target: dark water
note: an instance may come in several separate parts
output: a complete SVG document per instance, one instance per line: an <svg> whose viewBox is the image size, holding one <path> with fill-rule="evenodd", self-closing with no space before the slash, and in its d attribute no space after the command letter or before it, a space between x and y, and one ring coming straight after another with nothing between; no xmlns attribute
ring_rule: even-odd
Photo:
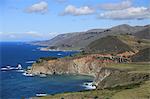
<svg viewBox="0 0 150 99"><path fill-rule="evenodd" d="M27 77L23 76L21 72L13 71L0 71L0 80L1 78L0 87L0 95L1 93L0 99L19 99L23 97L27 98L36 95L36 93L41 93L52 94L64 92L73 91L78 91L86 89L81 85L85 82L93 81L92 80L93 78L92 77L77 75L55 75L49 76L45 78L41 78L37 76L33 77ZM47 56L51 56L60 57L69 56L78 52L63 52L59 51L51 52L44 52L37 49L39 47L37 46L30 45L23 43L0 43L0 67L3 67L8 65L15 66L18 64L21 64L25 69L28 65L29 66L33 65L25 62L32 61L36 61L38 58ZM62 54L61 56L56 54L58 54L58 53Z"/></svg>

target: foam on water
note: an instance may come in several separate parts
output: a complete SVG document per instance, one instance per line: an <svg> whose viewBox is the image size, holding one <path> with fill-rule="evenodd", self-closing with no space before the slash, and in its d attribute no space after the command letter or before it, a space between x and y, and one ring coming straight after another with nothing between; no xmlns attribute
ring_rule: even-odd
<svg viewBox="0 0 150 99"><path fill-rule="evenodd" d="M37 61L28 61L25 63L32 64L30 63L35 63Z"/></svg>
<svg viewBox="0 0 150 99"><path fill-rule="evenodd" d="M0 88L1 98L4 99L20 99L24 97L31 97L36 96L37 93L41 93L52 94L66 92L76 91L80 91L85 89L85 87L81 86L79 86L85 82L93 81L92 80L94 79L92 77L77 75L49 75L45 77L44 75L43 77L37 76L31 77L27 77L21 74L25 71L21 70L10 70L8 71L0 71L0 77L1 81L0 84L1 84ZM9 65L12 66L16 66L19 64L21 64L23 68L24 69L33 64L31 63L26 63L27 61L31 60L37 60L41 57L45 57L49 56L58 57L71 56L69 55L73 54L77 52L73 52L51 51L53 52L48 51L44 52L37 49L38 46L34 46L23 43L2 43L0 44L1 56L0 67L5 67ZM56 54L60 53L63 55L58 55ZM37 51L32 51L35 50Z"/></svg>

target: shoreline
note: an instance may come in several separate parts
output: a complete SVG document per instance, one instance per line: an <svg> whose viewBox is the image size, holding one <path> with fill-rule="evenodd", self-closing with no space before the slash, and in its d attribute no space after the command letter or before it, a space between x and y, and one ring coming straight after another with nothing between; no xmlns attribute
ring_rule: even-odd
<svg viewBox="0 0 150 99"><path fill-rule="evenodd" d="M146 82L139 84L132 85L120 87L116 87L111 89L96 90L87 90L75 92L67 92L55 94L48 95L41 97L32 97L28 99L90 99L88 98L93 99L133 99L132 97L136 98L145 99L150 99L147 97L150 97L150 96L147 90L149 90L150 86L150 81L146 81ZM139 94L140 93L142 94Z"/></svg>
<svg viewBox="0 0 150 99"><path fill-rule="evenodd" d="M78 99L82 99L81 98L80 96L84 97L83 93L84 94L87 94L88 92L88 95L94 98L95 94L96 93L100 93L104 91L109 91L111 93L118 90L118 88L125 88L121 91L123 91L131 87L137 86L141 84L140 82L142 82L142 84L146 82L149 82L150 80L146 79L145 78L146 77L150 77L150 74L146 72L150 71L149 70L148 67L148 63L146 62L145 64L133 63L127 63L113 64L109 66L106 68L104 68L108 70L101 69L105 71L103 72L102 71L102 75L99 75L100 77L103 76L103 73L106 74L107 77L105 78L104 76L104 81L101 81L100 85L99 83L95 90L89 90L87 91L86 89L81 91L69 92L60 93L54 94L48 94L47 96L43 97L37 97L40 99L60 99L62 97L69 99L68 97L73 97L71 96L73 95L77 96L76 95L80 94ZM117 84L119 85L113 86L112 86L110 82L115 81L113 80L117 78L119 82L120 83L116 82L113 82ZM108 84L108 87L105 87L102 89L101 90L101 84L105 84L104 83L110 84L110 87ZM107 76L107 73L111 70L112 70L112 74L109 76ZM104 94L97 94L98 97L102 97L100 96ZM136 79L137 77L144 78L145 79L140 79ZM76 75L83 75L83 73L79 73L81 74L73 74ZM125 72L118 71L118 69L123 71L127 71ZM94 95L91 96L91 93L94 92ZM93 75L92 75L89 76L94 77L93 82L95 78ZM124 80L127 83L129 84L124 84ZM74 97L72 98L71 99L76 99L78 98ZM109 69L109 67L111 67L114 69ZM114 90L112 91L111 88L116 90ZM133 79L135 80L134 82L132 81ZM135 70L132 69L135 68ZM101 80L99 78L97 79ZM102 86L106 86L104 85L102 85ZM66 95L70 94L69 95L69 96ZM90 75L85 75L88 76ZM33 99L35 98L30 98ZM130 71L129 69L130 67ZM136 70L136 74L135 72ZM62 75L61 73L60 75ZM117 97L116 99L118 99ZM116 71L113 71L114 70Z"/></svg>
<svg viewBox="0 0 150 99"><path fill-rule="evenodd" d="M41 51L61 51L65 52L70 51L76 51L81 52L83 50L69 50L57 49L50 49L46 47L39 47L36 49L39 49Z"/></svg>

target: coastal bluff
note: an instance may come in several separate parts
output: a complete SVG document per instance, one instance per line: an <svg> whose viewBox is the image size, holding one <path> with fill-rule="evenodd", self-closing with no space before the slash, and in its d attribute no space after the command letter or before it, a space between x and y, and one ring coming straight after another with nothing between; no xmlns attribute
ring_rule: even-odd
<svg viewBox="0 0 150 99"><path fill-rule="evenodd" d="M33 74L33 75L48 74L52 75L55 74L77 74L93 76L94 77L93 86L94 84L97 88L98 89L110 88L120 86L125 86L127 85L140 83L142 82L150 79L150 73L135 73L127 70L123 70L116 68L112 68L111 66L107 66L111 63L116 63L116 60L113 60L112 57L108 56L109 57L99 55L95 55L91 54L92 55L85 55L77 57L70 57L54 59L46 60L40 60L33 64L30 70L27 70L27 72Z"/></svg>

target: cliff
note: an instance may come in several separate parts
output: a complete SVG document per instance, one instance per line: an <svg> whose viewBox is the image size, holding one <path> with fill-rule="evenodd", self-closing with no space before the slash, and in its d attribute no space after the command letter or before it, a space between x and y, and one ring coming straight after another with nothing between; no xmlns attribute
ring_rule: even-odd
<svg viewBox="0 0 150 99"><path fill-rule="evenodd" d="M103 65L104 64L99 64L99 61L92 57L83 57L79 58L62 58L54 60L45 61L33 64L32 68L30 72L30 73L37 74L35 75L43 73L46 74L82 74L95 76L96 69L97 70L99 70Z"/></svg>
<svg viewBox="0 0 150 99"><path fill-rule="evenodd" d="M66 58L62 58L50 60L44 60L33 64L31 70L28 70L28 73L31 73L35 75L44 74L78 74L94 76L95 78L93 82L93 84L97 86L98 89L109 88L111 87L122 86L135 83L139 83L146 80L149 80L150 76L150 74L148 73L131 73L125 70L123 70L115 68L108 67L107 64L111 62L111 63L115 63L117 61L105 61L104 63L102 56L100 59L99 57L101 56L95 55L84 55L86 56L76 57ZM105 60L109 60L108 58Z"/></svg>

